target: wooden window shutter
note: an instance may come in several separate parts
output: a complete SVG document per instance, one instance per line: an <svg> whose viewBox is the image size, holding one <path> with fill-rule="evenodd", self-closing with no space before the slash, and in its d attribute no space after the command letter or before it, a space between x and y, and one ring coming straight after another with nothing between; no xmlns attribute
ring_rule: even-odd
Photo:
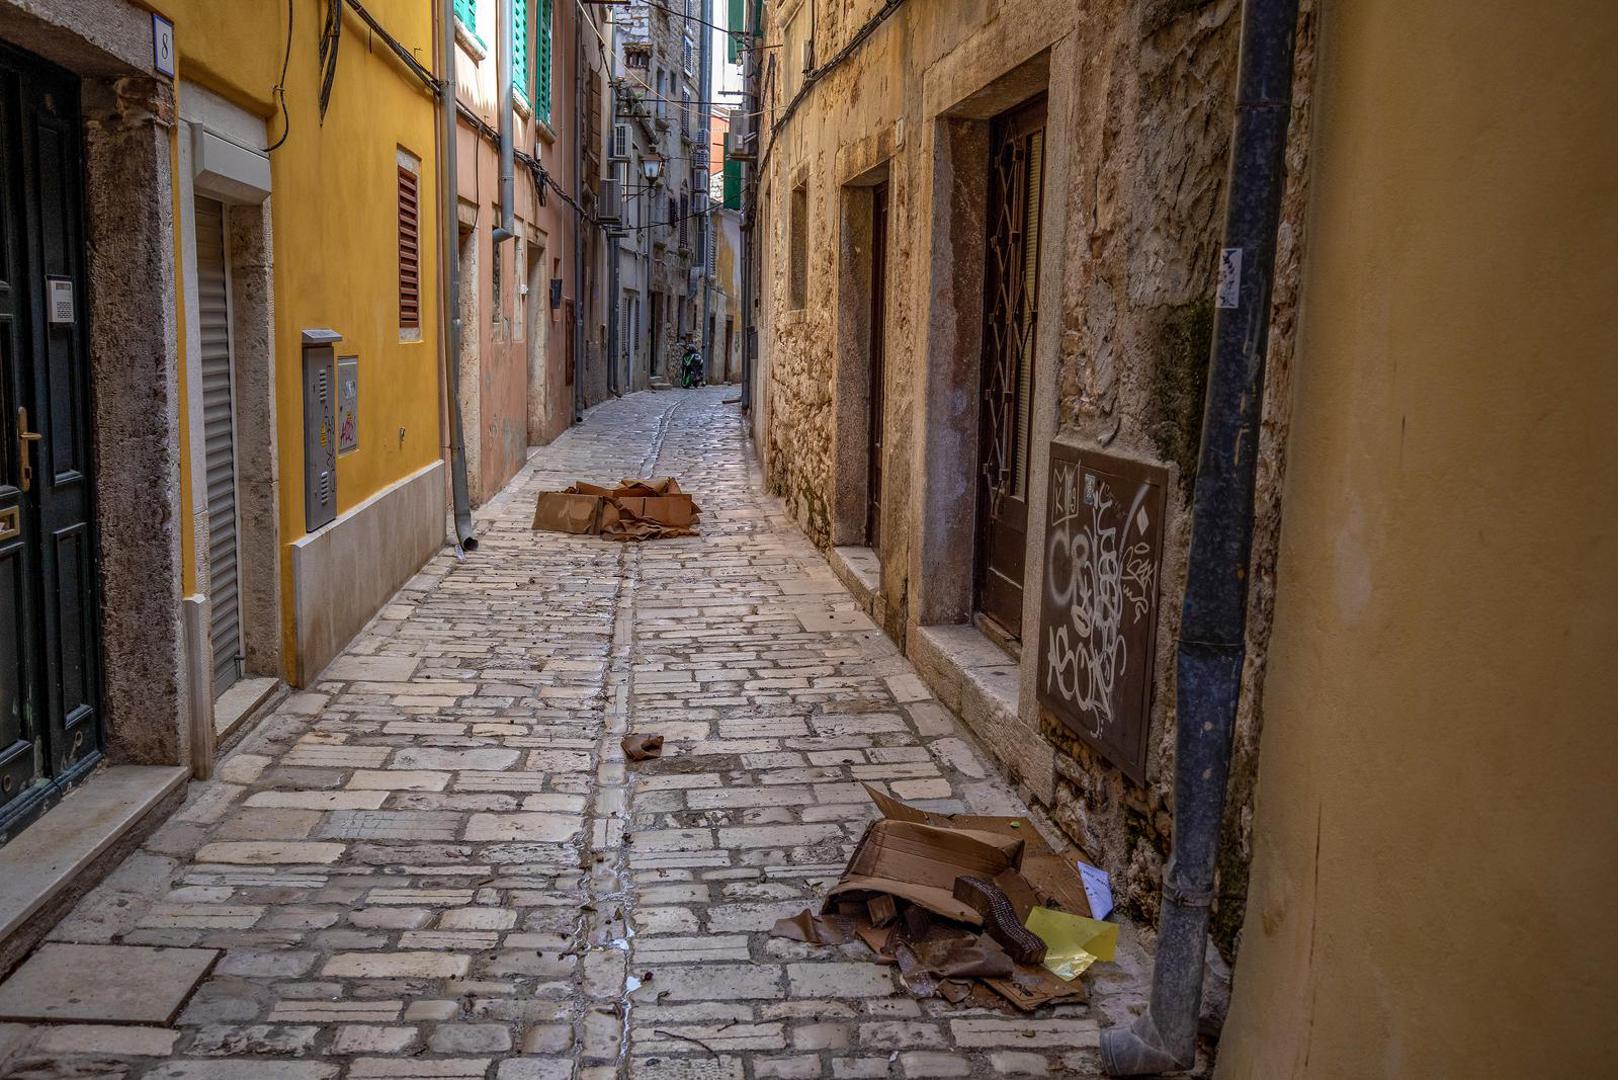
<svg viewBox="0 0 1618 1080"><path fill-rule="evenodd" d="M420 329L420 294L419 197L419 176L401 164L398 168L398 252L399 274L399 325L401 329Z"/></svg>
<svg viewBox="0 0 1618 1080"><path fill-rule="evenodd" d="M513 52L512 79L515 90L525 99L530 98L528 58L529 25L528 0L513 0Z"/></svg>
<svg viewBox="0 0 1618 1080"><path fill-rule="evenodd" d="M535 0L537 23L533 105L538 116L548 124L552 118L552 69L553 65L552 44L553 5L552 0Z"/></svg>

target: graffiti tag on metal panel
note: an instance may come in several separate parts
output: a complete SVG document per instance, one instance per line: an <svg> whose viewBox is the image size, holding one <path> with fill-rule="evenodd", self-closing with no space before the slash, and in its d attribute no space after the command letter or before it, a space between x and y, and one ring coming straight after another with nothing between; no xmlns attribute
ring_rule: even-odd
<svg viewBox="0 0 1618 1080"><path fill-rule="evenodd" d="M1135 780L1144 782L1146 737L1151 704L1167 473L1160 468L1055 443L1051 446L1039 649L1038 700L1078 735Z"/></svg>

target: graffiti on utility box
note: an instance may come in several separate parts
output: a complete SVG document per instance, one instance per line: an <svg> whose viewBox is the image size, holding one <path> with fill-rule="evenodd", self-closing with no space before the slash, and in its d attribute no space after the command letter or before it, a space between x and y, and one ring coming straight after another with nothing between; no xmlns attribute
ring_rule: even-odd
<svg viewBox="0 0 1618 1080"><path fill-rule="evenodd" d="M1160 467L1055 443L1051 445L1039 649L1038 701L1134 781L1144 783L1146 740L1151 704L1167 473Z"/></svg>

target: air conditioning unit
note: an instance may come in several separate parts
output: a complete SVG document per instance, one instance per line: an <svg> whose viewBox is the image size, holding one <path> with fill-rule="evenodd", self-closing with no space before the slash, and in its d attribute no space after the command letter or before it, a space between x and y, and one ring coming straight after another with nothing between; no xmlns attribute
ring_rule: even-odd
<svg viewBox="0 0 1618 1080"><path fill-rule="evenodd" d="M747 162L756 160L756 120L752 117L744 114L735 116L733 129L729 136L729 143L725 152L728 159Z"/></svg>
<svg viewBox="0 0 1618 1080"><path fill-rule="evenodd" d="M616 123L613 127L609 157L613 160L620 161L627 161L630 157L631 136L629 125L624 123Z"/></svg>
<svg viewBox="0 0 1618 1080"><path fill-rule="evenodd" d="M601 181L600 192L596 217L603 222L619 222L622 216L622 194L621 181L616 178L609 178Z"/></svg>

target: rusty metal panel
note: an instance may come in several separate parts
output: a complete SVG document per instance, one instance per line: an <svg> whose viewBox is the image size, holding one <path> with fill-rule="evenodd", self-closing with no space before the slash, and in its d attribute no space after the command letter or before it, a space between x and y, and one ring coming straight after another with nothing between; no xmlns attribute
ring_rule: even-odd
<svg viewBox="0 0 1618 1080"><path fill-rule="evenodd" d="M1038 701L1088 744L1137 783L1145 783L1145 752L1151 705L1168 473L1164 468L1057 443L1051 443L1039 648Z"/></svg>

